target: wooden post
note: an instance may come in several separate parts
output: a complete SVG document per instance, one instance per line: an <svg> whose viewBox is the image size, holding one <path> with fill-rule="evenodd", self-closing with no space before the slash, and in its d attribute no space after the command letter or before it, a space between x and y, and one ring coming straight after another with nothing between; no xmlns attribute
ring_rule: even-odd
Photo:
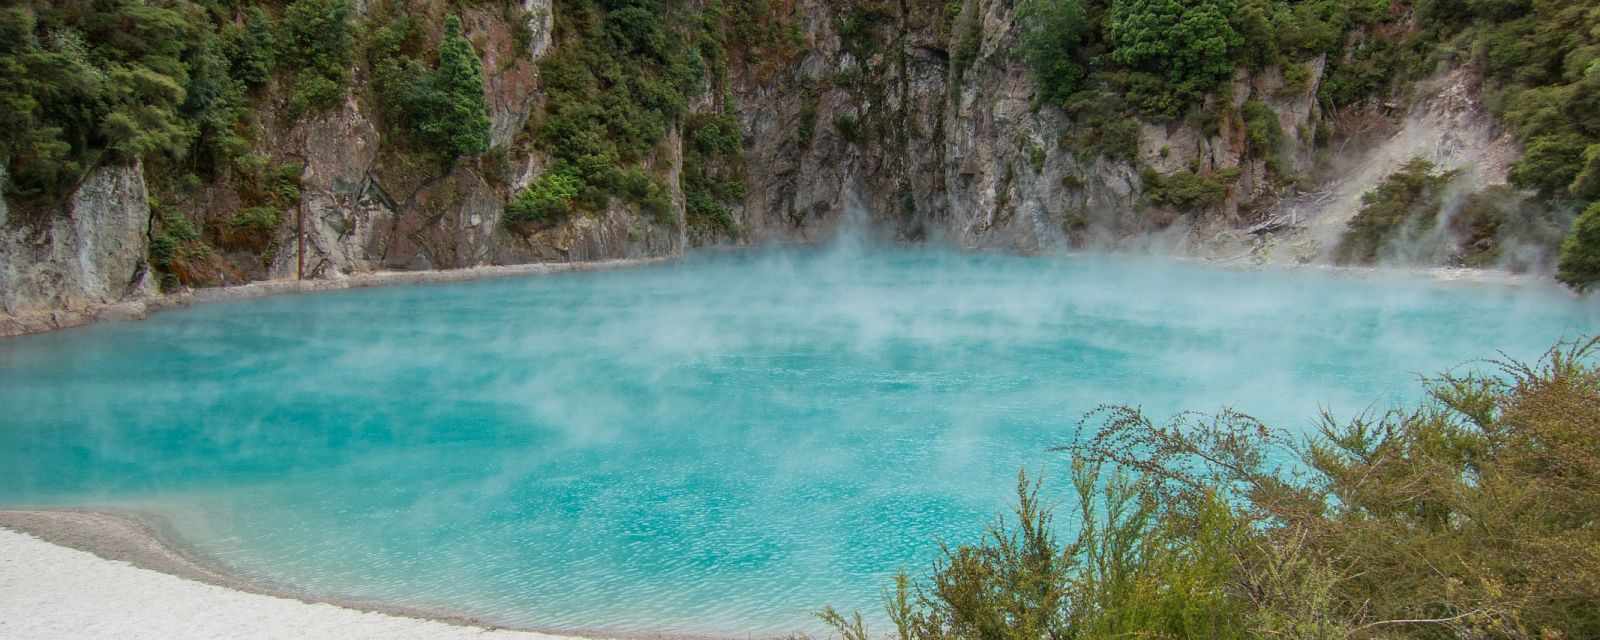
<svg viewBox="0 0 1600 640"><path fill-rule="evenodd" d="M305 242L304 219L304 205L303 200L297 208L297 280L303 280L304 272L304 258Z"/></svg>

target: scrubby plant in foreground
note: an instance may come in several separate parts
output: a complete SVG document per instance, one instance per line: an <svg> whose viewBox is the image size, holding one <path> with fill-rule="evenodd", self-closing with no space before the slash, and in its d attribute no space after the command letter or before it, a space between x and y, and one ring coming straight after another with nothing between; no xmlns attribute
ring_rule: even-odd
<svg viewBox="0 0 1600 640"><path fill-rule="evenodd" d="M1557 346L1537 363L1492 362L1492 374L1445 374L1425 382L1429 398L1418 405L1340 423L1325 415L1316 434L1298 439L1242 414L1186 415L1159 425L1132 408L1107 407L1090 415L1074 444L1061 450L1071 456L1080 531L1069 541L1056 540L1038 484L1020 479L1014 519L996 524L980 542L947 548L926 581L899 578L886 600L898 640L1025 638L1600 638L1600 465L1600 339ZM865 640L869 633L861 620L826 608L820 616L848 640Z"/></svg>

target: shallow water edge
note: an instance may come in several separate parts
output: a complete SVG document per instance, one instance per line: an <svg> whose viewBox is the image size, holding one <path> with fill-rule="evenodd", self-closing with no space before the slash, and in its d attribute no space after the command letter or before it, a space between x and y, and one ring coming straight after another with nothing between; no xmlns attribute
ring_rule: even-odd
<svg viewBox="0 0 1600 640"><path fill-rule="evenodd" d="M29 535L51 544L90 553L106 562L122 562L139 568L236 591L297 601L308 605L325 604L356 611L444 623L455 626L483 630L524 631L579 640L727 640L735 636L722 636L608 631L604 629L559 629L495 624L473 616L442 609L416 607L333 595L315 594L286 585L243 577L217 558L209 557L184 540L163 516L154 512L119 508L42 508L0 510L0 528Z"/></svg>
<svg viewBox="0 0 1600 640"><path fill-rule="evenodd" d="M197 289L162 295L153 299L94 305L81 309L67 309L16 315L0 313L0 338L50 332L106 321L140 320L160 311L185 308L195 304L236 301L272 296L388 286L454 283L475 280L575 272L605 271L661 264L677 259L673 257L656 257L583 262L549 263L497 266L493 265L449 270L407 271L385 271L357 274L337 279L263 281L231 286Z"/></svg>

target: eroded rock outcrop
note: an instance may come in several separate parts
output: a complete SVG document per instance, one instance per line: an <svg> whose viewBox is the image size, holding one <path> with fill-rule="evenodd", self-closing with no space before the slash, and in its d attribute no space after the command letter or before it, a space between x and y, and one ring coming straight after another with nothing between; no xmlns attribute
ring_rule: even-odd
<svg viewBox="0 0 1600 640"><path fill-rule="evenodd" d="M19 212L0 204L0 300L5 316L0 318L0 334L14 334L42 328L54 328L83 323L109 305L136 302L156 293L148 264L150 212L142 169L138 164L127 166L108 166L91 171L60 211Z"/></svg>

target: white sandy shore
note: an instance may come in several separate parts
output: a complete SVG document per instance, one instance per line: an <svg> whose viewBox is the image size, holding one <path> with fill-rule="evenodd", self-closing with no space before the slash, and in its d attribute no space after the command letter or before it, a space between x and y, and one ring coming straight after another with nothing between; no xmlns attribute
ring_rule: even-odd
<svg viewBox="0 0 1600 640"><path fill-rule="evenodd" d="M0 638L11 640L85 640L103 638L136 640L291 639L386 639L572 640L561 636L530 632L491 629L340 607L230 589L145 569L44 541L31 535L0 528Z"/></svg>

